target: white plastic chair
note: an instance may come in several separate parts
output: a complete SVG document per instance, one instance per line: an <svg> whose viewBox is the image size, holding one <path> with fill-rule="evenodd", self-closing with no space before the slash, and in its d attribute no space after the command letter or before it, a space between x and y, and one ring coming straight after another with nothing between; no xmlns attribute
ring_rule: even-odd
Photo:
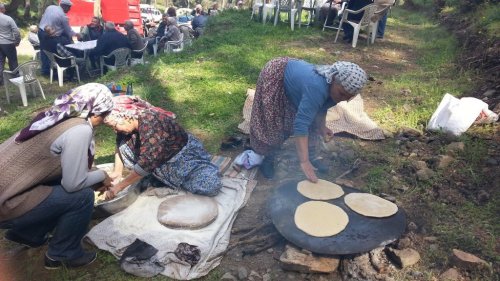
<svg viewBox="0 0 500 281"><path fill-rule="evenodd" d="M63 79L64 71L70 68L75 68L77 73L78 83L80 83L80 77L78 64L76 63L76 59L74 56L66 57L61 57L57 55L46 50L43 50L45 54L46 54L50 61L51 66L50 67L50 82L52 85L53 77L53 68L57 69L58 79L59 86L62 87L63 85ZM57 61L56 58L60 60L65 60L70 61L70 66L60 66Z"/></svg>
<svg viewBox="0 0 500 281"><path fill-rule="evenodd" d="M313 21L313 18L317 16L319 10L317 7L321 5L319 0L302 0L301 11L299 15L299 21L301 21L301 25L310 26ZM307 12L307 21L306 23L302 23L302 12Z"/></svg>
<svg viewBox="0 0 500 281"><path fill-rule="evenodd" d="M368 33L367 44L371 43L373 44L375 40L377 26L378 22L372 22L371 20L378 6L374 4L370 4L357 11L346 9L345 10L342 15L337 32L334 43L336 43L338 38L341 27L344 22L351 25L354 28L352 42L352 47L355 48L357 43L358 38L361 28L367 28ZM364 12L363 16L359 22L350 21L347 19L349 14L358 14L362 12Z"/></svg>
<svg viewBox="0 0 500 281"><path fill-rule="evenodd" d="M252 20L254 15L257 13L259 13L260 9L263 8L263 0L256 0L254 4L253 5L252 9L251 20Z"/></svg>
<svg viewBox="0 0 500 281"><path fill-rule="evenodd" d="M332 25L327 25L327 23L329 19L330 12L332 8L333 3L331 1L329 7L328 11L327 16L323 25L323 27L322 31L326 30L325 29L325 28L330 29L341 29L341 26L336 26L333 22ZM341 17L345 9L348 2L346 1L347 2L342 2L340 10L337 11L336 19L338 17Z"/></svg>
<svg viewBox="0 0 500 281"><path fill-rule="evenodd" d="M276 10L276 1L278 0L270 0L270 2L268 3L263 4L262 12L263 24L265 24L267 20L267 19L272 12Z"/></svg>
<svg viewBox="0 0 500 281"><path fill-rule="evenodd" d="M170 53L174 52L175 53L180 52L183 50L184 46L184 34L182 33L180 33L180 39L176 41L167 41L165 45L164 52L165 53Z"/></svg>
<svg viewBox="0 0 500 281"><path fill-rule="evenodd" d="M298 24L299 22L299 27L300 29L301 21L300 19L301 15L301 8L302 2L299 0L295 6L294 0L277 0L276 14L275 15L274 24L276 27L281 12L286 12L288 15L292 31L294 30L295 21L295 17L297 13L299 17Z"/></svg>
<svg viewBox="0 0 500 281"><path fill-rule="evenodd" d="M131 66L135 65L140 64L144 65L144 57L145 51L147 47L148 43L148 41L145 41L145 44L143 48L139 50L133 50L131 51L130 64ZM140 55L140 58L132 58L132 54L136 54Z"/></svg>
<svg viewBox="0 0 500 281"><path fill-rule="evenodd" d="M26 85L31 85L32 93L34 98L36 95L35 83L39 88L43 99L46 99L43 90L39 81L36 76L36 72L39 65L38 61L29 61L18 66L15 70L11 71L4 71L3 74L4 85L6 91L7 103L10 103L10 97L8 89L8 82L12 83L19 88L23 106L28 106L26 91Z"/></svg>
<svg viewBox="0 0 500 281"><path fill-rule="evenodd" d="M100 59L101 76L104 75L104 67L105 67L110 70L116 70L119 68L128 66L128 62L130 58L130 51L132 51L128 48L118 48L110 53L106 56L101 56ZM114 56L114 64L107 64L104 59L109 59L113 58Z"/></svg>

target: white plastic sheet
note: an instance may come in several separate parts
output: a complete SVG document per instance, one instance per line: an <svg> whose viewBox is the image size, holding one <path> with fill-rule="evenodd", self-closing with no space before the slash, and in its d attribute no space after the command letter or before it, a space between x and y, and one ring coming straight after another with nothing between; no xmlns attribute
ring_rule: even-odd
<svg viewBox="0 0 500 281"><path fill-rule="evenodd" d="M481 123L490 123L498 121L498 115L488 109L488 104L476 98L466 97L459 99L447 93L443 98L437 109L432 116L427 126L427 130L442 130L445 132L458 136L465 132L474 122L479 117L481 117Z"/></svg>

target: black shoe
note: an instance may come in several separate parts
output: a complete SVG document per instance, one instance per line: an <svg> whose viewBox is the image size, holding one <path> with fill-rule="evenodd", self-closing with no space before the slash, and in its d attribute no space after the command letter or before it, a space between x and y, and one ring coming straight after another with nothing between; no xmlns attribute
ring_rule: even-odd
<svg viewBox="0 0 500 281"><path fill-rule="evenodd" d="M275 173L274 166L274 159L270 157L266 157L262 163L259 167L259 169L265 178L270 179L272 179L273 178Z"/></svg>
<svg viewBox="0 0 500 281"><path fill-rule="evenodd" d="M46 255L48 254L46 252L45 257L44 264L45 262L45 268L50 270L54 269L58 269L64 266L68 268L73 268L80 267L88 265L92 263L96 260L97 256L97 252L85 252L84 255L78 258L65 261L60 261L54 260Z"/></svg>
<svg viewBox="0 0 500 281"><path fill-rule="evenodd" d="M313 160L311 160L311 164L316 168L318 172L323 174L328 172L329 170L328 164L327 164L326 160L325 160L321 158L317 158Z"/></svg>
<svg viewBox="0 0 500 281"><path fill-rule="evenodd" d="M5 239L15 243L17 243L29 248L35 248L40 247L46 244L48 240L48 239L46 236L43 241L39 242L35 242L27 240L15 234L10 231L7 231L5 235Z"/></svg>

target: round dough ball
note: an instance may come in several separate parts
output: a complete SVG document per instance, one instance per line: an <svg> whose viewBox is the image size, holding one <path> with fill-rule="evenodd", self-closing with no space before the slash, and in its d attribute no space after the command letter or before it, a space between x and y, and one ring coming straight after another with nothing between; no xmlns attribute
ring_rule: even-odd
<svg viewBox="0 0 500 281"><path fill-rule="evenodd" d="M334 183L325 180L319 179L317 183L314 183L307 180L302 181L298 183L297 188L298 192L304 196L310 199L317 200L328 200L335 199L341 197L344 193L343 189L338 185Z"/></svg>
<svg viewBox="0 0 500 281"><path fill-rule="evenodd" d="M369 217L375 217L379 218L391 216L395 214L398 210L397 205L387 200L377 196L367 193L350 193L343 198L346 204L350 209L359 214Z"/></svg>
<svg viewBox="0 0 500 281"><path fill-rule="evenodd" d="M218 206L215 200L211 197L189 194L169 198L165 200L160 204L157 215L157 218L160 223L170 228L194 229L198 229L206 226L213 222L218 217Z"/></svg>
<svg viewBox="0 0 500 281"><path fill-rule="evenodd" d="M347 213L339 207L329 203L320 201L308 201L298 206L295 212L294 218L296 226L307 234L316 237L326 237L335 235L344 230L349 221Z"/></svg>

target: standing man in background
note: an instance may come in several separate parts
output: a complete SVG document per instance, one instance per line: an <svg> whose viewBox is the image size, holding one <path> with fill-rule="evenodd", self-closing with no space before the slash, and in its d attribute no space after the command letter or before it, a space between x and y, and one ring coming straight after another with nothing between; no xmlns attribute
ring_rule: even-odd
<svg viewBox="0 0 500 281"><path fill-rule="evenodd" d="M52 26L55 30L55 36L59 36L66 37L71 41L73 36L77 36L78 40L80 38L80 34L73 31L70 26L66 14L71 9L72 3L70 0L61 0L59 5L51 5L47 7L40 21L39 25L39 29L38 33L40 42L40 50L46 50L44 43L45 43L46 34L44 30L46 26ZM50 69L50 63L48 58L43 51L41 54L42 67L41 70L43 75L49 75Z"/></svg>
<svg viewBox="0 0 500 281"><path fill-rule="evenodd" d="M19 44L21 40L19 29L13 19L9 16L4 14L5 12L5 8L4 4L0 4L0 86L4 84L3 75L1 75L3 72L6 58L8 59L9 67L10 71L14 70L18 65L16 48Z"/></svg>

